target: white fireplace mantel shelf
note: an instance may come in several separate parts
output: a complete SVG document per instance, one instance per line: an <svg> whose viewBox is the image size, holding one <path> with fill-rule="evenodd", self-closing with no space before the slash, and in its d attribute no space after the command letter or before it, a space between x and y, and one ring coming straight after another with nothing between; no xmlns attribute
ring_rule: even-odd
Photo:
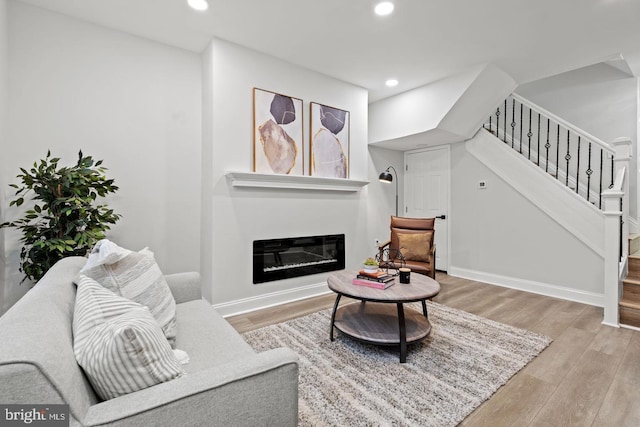
<svg viewBox="0 0 640 427"><path fill-rule="evenodd" d="M225 173L227 177L231 182L231 186L236 187L269 188L294 189L308 190L331 191L355 192L360 190L370 182L350 179L317 177L311 176L301 176L278 174L264 174L252 172L237 172L233 171Z"/></svg>

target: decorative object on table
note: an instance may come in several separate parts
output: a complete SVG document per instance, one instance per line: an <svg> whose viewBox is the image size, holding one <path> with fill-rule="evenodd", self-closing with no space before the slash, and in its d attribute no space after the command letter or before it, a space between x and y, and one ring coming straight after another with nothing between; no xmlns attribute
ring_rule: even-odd
<svg viewBox="0 0 640 427"><path fill-rule="evenodd" d="M385 268L387 264L391 264L396 267L398 266L398 254L402 255L401 263L400 267L408 267L415 273L427 275L432 278L435 278L435 255L434 234L435 218L407 218L392 216L390 223L390 239L379 246L379 253L378 258L383 261L380 262L380 267ZM384 251L388 249L389 253Z"/></svg>
<svg viewBox="0 0 640 427"><path fill-rule="evenodd" d="M395 202L395 215L398 216L398 181L397 176L398 176L397 172L394 167L390 165L386 170L379 175L379 181L385 183L389 184L393 181L393 177L391 173L390 174L390 169L392 169L396 175L396 179Z"/></svg>
<svg viewBox="0 0 640 427"><path fill-rule="evenodd" d="M347 111L312 102L310 104L311 116L310 131L311 135L310 142L310 174L314 176L334 178L348 178L349 174L350 117L350 113Z"/></svg>
<svg viewBox="0 0 640 427"><path fill-rule="evenodd" d="M380 249L379 253L375 256L379 263L379 268L388 273L396 275L400 268L404 267L406 264L403 254L397 249L386 247L384 249ZM390 270L393 270L393 273L390 273Z"/></svg>
<svg viewBox="0 0 640 427"><path fill-rule="evenodd" d="M396 349L389 347L372 345L349 339L338 339L330 344L326 336L332 310L328 309L282 323L269 326L246 333L242 336L254 349L260 352L283 346L297 349L299 360L299 426L332 425L371 425L456 426L484 401L488 399L515 374L528 364L551 342L550 338L432 302L426 301L432 330L430 339L416 343L411 350L411 360L409 365L398 364ZM412 303L413 309L420 310L420 303Z"/></svg>
<svg viewBox="0 0 640 427"><path fill-rule="evenodd" d="M254 109L253 114L253 129L254 134L253 151L253 172L298 175L304 175L303 140L303 100L260 89L254 87L253 92Z"/></svg>
<svg viewBox="0 0 640 427"><path fill-rule="evenodd" d="M10 206L20 207L31 190L34 194L32 198L34 202L21 219L0 224L0 228L12 227L21 231L23 235L20 240L23 244L20 254L20 271L26 275L22 281L28 280L37 281L60 259L71 256L85 256L99 239L103 239L107 230L120 219L121 215L117 214L105 204L96 204L96 200L118 190L113 179L106 178L102 160L94 161L91 156L84 156L81 150L76 165L69 167L59 167L60 158L52 158L49 150L47 156L29 170L20 167L22 173L16 176L21 179L21 185L11 184L16 190L14 200L10 202Z"/></svg>
<svg viewBox="0 0 640 427"><path fill-rule="evenodd" d="M376 273L378 270L379 263L378 262L375 258L371 257L370 257L365 260L363 264L364 270L368 273Z"/></svg>
<svg viewBox="0 0 640 427"><path fill-rule="evenodd" d="M410 282L410 277L411 269L404 267L403 267L399 269L399 277L400 283L405 284L409 284Z"/></svg>

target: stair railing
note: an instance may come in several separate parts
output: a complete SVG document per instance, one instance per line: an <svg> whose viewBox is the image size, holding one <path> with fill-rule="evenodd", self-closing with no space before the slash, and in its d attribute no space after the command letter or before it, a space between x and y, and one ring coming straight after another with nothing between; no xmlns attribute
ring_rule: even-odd
<svg viewBox="0 0 640 427"><path fill-rule="evenodd" d="M603 209L602 192L613 187L615 169L614 150L610 145L528 100L514 93L503 101L485 123L483 127L524 156L557 180L598 208Z"/></svg>

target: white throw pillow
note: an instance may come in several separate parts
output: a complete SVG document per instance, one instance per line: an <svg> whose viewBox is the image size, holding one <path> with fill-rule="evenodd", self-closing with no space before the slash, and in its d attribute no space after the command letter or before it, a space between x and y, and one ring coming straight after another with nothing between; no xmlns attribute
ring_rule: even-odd
<svg viewBox="0 0 640 427"><path fill-rule="evenodd" d="M159 323L171 347L175 347L176 331L176 303L164 276L155 260L153 253L146 248L138 252L132 252L104 239L97 243L89 256L86 266L81 270L80 274L90 277L106 288L119 295L148 307L151 313Z"/></svg>
<svg viewBox="0 0 640 427"><path fill-rule="evenodd" d="M167 341L159 325L146 307L116 295L88 277L80 276L73 319L74 351L76 358L98 395L105 400L120 396L180 377L185 373Z"/></svg>

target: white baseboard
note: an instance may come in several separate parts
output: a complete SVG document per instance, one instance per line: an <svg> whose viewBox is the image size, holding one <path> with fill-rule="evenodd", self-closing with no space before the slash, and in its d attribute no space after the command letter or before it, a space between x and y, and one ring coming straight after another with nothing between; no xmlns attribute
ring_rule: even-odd
<svg viewBox="0 0 640 427"><path fill-rule="evenodd" d="M490 284L524 291L557 298L600 307L604 307L604 295L592 292L584 291L523 279L510 277L462 268L454 267L450 267L448 274L452 276L473 280Z"/></svg>
<svg viewBox="0 0 640 427"><path fill-rule="evenodd" d="M604 295L596 293L584 291L538 282L451 266L448 272L449 275L490 284L581 303L600 307L604 307ZM224 317L234 316L291 302L331 293L325 282L292 289L275 292L243 299L212 305L215 310Z"/></svg>
<svg viewBox="0 0 640 427"><path fill-rule="evenodd" d="M279 305L290 302L327 294L331 292L328 288L326 282L314 284L287 290L279 291L266 294L223 303L211 305L217 312L224 317L242 314Z"/></svg>

